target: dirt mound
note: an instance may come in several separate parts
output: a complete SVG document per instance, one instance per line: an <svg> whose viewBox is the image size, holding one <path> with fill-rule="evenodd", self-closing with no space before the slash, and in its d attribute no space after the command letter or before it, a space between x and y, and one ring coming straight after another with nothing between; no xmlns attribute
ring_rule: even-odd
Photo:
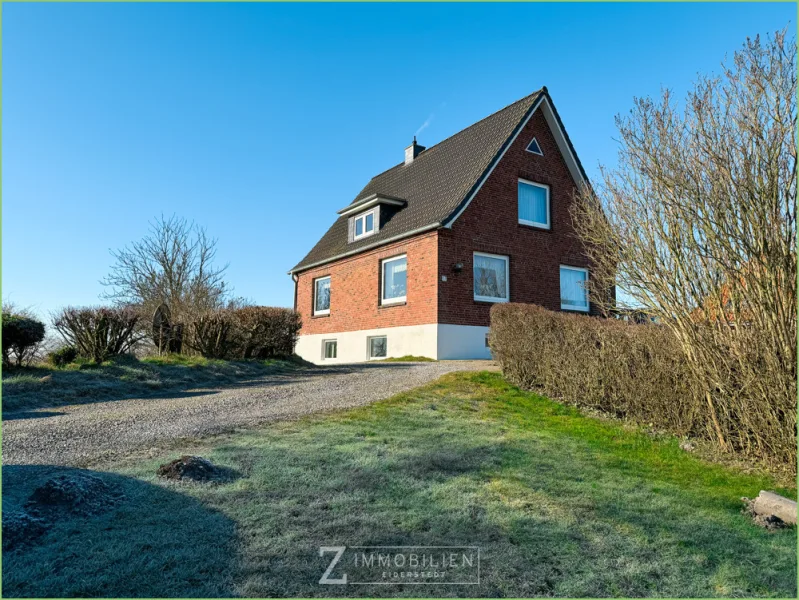
<svg viewBox="0 0 799 600"><path fill-rule="evenodd" d="M43 534L47 528L47 524L42 520L24 511L16 511L12 512L3 512L2 519L2 547L4 551L8 551L13 550L25 543L33 540Z"/></svg>
<svg viewBox="0 0 799 600"><path fill-rule="evenodd" d="M231 479L231 471L215 465L205 458L197 456L184 455L179 458L160 466L157 472L158 476L166 479L180 481L209 482L217 482Z"/></svg>
<svg viewBox="0 0 799 600"><path fill-rule="evenodd" d="M50 517L59 512L67 512L79 515L91 515L101 513L118 503L125 496L116 486L110 485L97 476L82 473L55 476L33 492L25 506L27 510L37 516Z"/></svg>

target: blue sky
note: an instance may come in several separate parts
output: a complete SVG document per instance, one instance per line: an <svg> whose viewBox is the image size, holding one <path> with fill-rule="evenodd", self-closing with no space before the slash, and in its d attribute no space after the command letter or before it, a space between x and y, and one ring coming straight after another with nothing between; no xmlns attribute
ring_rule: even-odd
<svg viewBox="0 0 799 600"><path fill-rule="evenodd" d="M612 164L615 158L614 115L628 111L634 96L657 95L664 85L681 97L699 72L718 72L720 60L740 47L746 37L796 25L796 4L346 4L3 4L2 8L2 170L2 297L44 315L60 306L99 303L100 281L113 263L109 251L141 237L154 217L173 213L195 221L219 239L218 257L229 264L228 279L237 294L264 305L292 305L292 284L286 271L298 262L372 176L398 163L415 132L427 147L546 84L590 177L596 177L598 163Z"/></svg>

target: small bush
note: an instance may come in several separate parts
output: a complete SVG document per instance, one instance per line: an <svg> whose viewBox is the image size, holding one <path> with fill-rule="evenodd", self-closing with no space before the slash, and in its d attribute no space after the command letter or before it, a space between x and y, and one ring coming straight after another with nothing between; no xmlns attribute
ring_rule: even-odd
<svg viewBox="0 0 799 600"><path fill-rule="evenodd" d="M25 314L16 313L9 311L2 311L2 362L4 366L14 365L19 366L27 365L32 360L45 336L45 324Z"/></svg>
<svg viewBox="0 0 799 600"><path fill-rule="evenodd" d="M55 316L53 322L54 327L68 344L75 347L79 356L100 363L111 357L129 352L134 344L141 339L141 335L136 332L140 317L137 312L130 308L81 308L67 307Z"/></svg>
<svg viewBox="0 0 799 600"><path fill-rule="evenodd" d="M67 345L55 351L50 352L47 356L49 362L54 366L59 367L63 367L75 361L78 356L78 350L73 346Z"/></svg>

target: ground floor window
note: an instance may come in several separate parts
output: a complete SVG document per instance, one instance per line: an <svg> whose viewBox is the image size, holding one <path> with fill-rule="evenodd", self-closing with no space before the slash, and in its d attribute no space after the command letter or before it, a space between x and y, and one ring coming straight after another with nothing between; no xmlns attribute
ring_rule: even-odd
<svg viewBox="0 0 799 600"><path fill-rule="evenodd" d="M387 356L387 336L376 336L368 338L368 350L370 359L383 358Z"/></svg>
<svg viewBox="0 0 799 600"><path fill-rule="evenodd" d="M473 256L474 299L479 301L498 302L507 302L509 298L508 275L508 257L497 255L475 252Z"/></svg>
<svg viewBox="0 0 799 600"><path fill-rule="evenodd" d="M561 310L572 310L585 312L589 312L589 304L587 284L588 278L588 270L584 268L567 266L561 265L560 270Z"/></svg>
<svg viewBox="0 0 799 600"><path fill-rule="evenodd" d="M323 359L333 359L337 358L337 340L323 340Z"/></svg>

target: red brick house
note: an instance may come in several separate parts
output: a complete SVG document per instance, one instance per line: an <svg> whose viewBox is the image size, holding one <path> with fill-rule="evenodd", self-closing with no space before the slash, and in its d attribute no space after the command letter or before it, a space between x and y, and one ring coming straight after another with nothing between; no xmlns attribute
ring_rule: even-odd
<svg viewBox="0 0 799 600"><path fill-rule="evenodd" d="M405 151L405 161L374 177L349 205L338 211L339 217L309 253L290 272L295 283L295 309L302 314L303 324L296 352L313 363L354 362L407 355L445 359L490 358L487 340L490 307L496 302L529 302L555 310L592 311L583 283L590 275L590 265L573 231L569 210L576 190L588 180L545 87L427 149L414 142Z"/></svg>

